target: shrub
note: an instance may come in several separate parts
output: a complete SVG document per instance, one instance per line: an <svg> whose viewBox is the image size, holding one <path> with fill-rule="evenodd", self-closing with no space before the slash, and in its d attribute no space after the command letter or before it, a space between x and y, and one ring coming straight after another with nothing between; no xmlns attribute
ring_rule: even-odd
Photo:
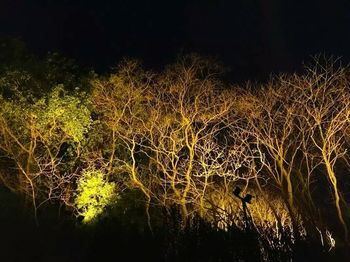
<svg viewBox="0 0 350 262"><path fill-rule="evenodd" d="M77 194L75 200L75 205L77 209L79 214L83 217L83 223L87 224L95 222L98 217L104 212L105 208L113 203L117 200L117 195L115 192L115 183L106 181L104 177L103 171L91 169L93 170L86 170L81 177L78 182Z"/></svg>

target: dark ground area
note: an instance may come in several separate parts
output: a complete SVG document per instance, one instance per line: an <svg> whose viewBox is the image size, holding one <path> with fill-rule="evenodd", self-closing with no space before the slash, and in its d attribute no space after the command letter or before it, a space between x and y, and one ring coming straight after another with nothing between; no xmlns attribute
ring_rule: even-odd
<svg viewBox="0 0 350 262"><path fill-rule="evenodd" d="M92 227L85 227L62 214L59 219L56 209L53 213L46 209L45 216L41 214L40 225L36 226L29 211L24 211L22 203L6 190L1 188L1 214L0 218L1 226L1 261L115 261L169 261L261 261L257 235L253 232L247 232L234 228L226 232L214 230L208 224L201 220L193 221L191 225L182 230L176 222L176 211L172 217L168 217L165 226L156 228L151 233L146 226L138 225L133 218L123 217L102 219L100 223ZM270 252L268 261L290 261L292 256L294 261L347 261L349 253L347 248L340 247L329 253L305 241L293 247L293 252Z"/></svg>

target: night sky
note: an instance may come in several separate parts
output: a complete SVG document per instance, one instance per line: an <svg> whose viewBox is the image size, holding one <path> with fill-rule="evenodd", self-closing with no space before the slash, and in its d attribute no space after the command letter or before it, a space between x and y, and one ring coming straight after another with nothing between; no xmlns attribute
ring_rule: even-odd
<svg viewBox="0 0 350 262"><path fill-rule="evenodd" d="M49 51L59 51L64 55L74 59L81 65L94 68L99 72L108 70L124 57L140 58L147 67L158 68L174 61L177 55L194 52L215 57L231 69L231 76L237 81L266 78L271 72L299 70L303 61L318 53L325 53L329 55L342 56L345 63L350 62L350 0L331 0L327 1L313 0L296 1L272 0L201 0L194 1L178 0L146 1L124 0L78 0L74 1L64 0L0 0L0 36L20 37L27 45L31 51L37 54L44 54Z"/></svg>

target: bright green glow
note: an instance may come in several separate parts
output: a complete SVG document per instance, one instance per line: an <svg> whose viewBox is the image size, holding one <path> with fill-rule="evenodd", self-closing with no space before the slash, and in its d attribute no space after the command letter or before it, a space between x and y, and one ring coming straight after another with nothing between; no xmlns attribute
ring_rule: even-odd
<svg viewBox="0 0 350 262"><path fill-rule="evenodd" d="M103 173L99 170L86 170L78 182L77 195L75 199L75 204L78 209L80 214L84 217L83 223L88 224L94 222L103 212L106 207L116 201L117 196L115 192L115 183L105 181Z"/></svg>
<svg viewBox="0 0 350 262"><path fill-rule="evenodd" d="M80 142L84 140L84 135L89 129L91 122L89 110L78 97L67 95L62 86L59 85L53 89L48 98L41 99L36 104L37 113L39 120L39 127L45 130L48 129L51 136L55 133L63 132L63 134L71 138L76 142Z"/></svg>

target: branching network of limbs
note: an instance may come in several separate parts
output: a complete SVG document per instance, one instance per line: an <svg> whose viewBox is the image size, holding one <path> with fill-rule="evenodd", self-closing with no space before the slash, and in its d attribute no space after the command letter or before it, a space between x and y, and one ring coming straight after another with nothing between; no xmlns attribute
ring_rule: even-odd
<svg viewBox="0 0 350 262"><path fill-rule="evenodd" d="M151 227L152 219L149 209L153 206L168 208L175 205L179 207L184 221L196 213L221 228L240 223L241 218L237 213L241 202L233 197L233 189L237 186L242 187L245 194L251 193L254 197L249 209L254 225L261 230L273 230L277 236L287 228L295 239L302 236L307 230L324 228L324 235L327 228L319 224L323 215L327 215L327 207L321 206L317 198L321 195L331 201L346 239L349 235L347 217L349 217L345 183L350 166L348 150L349 142L350 104L349 75L346 67L337 66L337 61L326 60L322 63L317 60L314 65L306 68L304 74L282 75L261 86L230 87L219 79L220 67L208 60L195 56L188 56L158 73L145 71L137 61L125 61L110 76L91 78L91 91L86 93L79 91L66 91L63 85L58 85L41 97L29 97L15 88L12 97L0 96L0 131L1 183L13 191L28 197L35 210L52 202L61 202L74 212L77 186L84 173L99 170L107 183L113 183L113 188L119 196L123 190L138 190L143 194L148 222ZM17 80L16 85L26 84Z"/></svg>

